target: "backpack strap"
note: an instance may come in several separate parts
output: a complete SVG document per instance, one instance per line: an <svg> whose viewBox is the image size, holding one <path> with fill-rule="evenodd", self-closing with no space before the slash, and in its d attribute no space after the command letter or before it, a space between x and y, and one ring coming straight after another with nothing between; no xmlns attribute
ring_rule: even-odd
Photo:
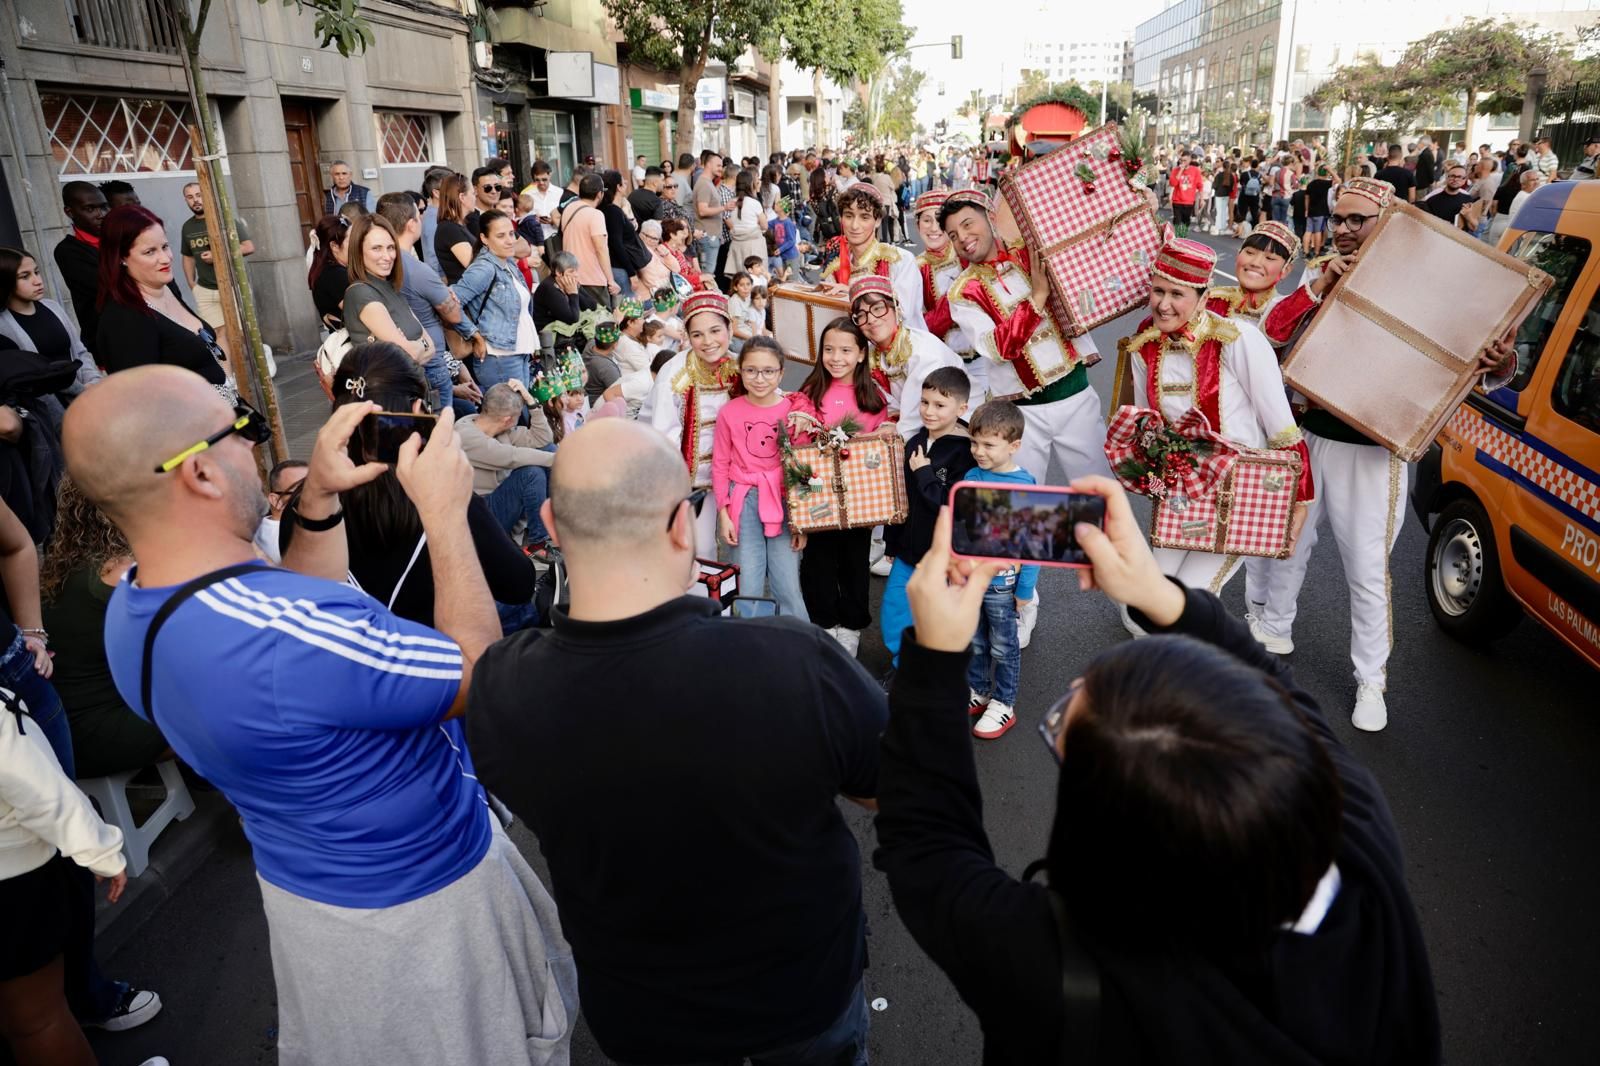
<svg viewBox="0 0 1600 1066"><path fill-rule="evenodd" d="M148 627L144 643L141 670L141 704L150 723L157 724L152 699L152 666L155 641L160 630L178 607L203 589L247 572L265 568L265 564L258 561L233 565L197 577L179 587L157 610Z"/></svg>
<svg viewBox="0 0 1600 1066"><path fill-rule="evenodd" d="M1058 1046L1058 1061L1065 1066L1091 1066L1099 1060L1099 1023L1102 995L1101 974L1097 964L1076 934L1070 916L1060 895L1046 886L1046 894L1056 929L1061 958L1062 1008L1062 1028ZM1034 873L1044 868L1045 860L1041 859L1029 864L1023 875L1023 881L1031 880Z"/></svg>

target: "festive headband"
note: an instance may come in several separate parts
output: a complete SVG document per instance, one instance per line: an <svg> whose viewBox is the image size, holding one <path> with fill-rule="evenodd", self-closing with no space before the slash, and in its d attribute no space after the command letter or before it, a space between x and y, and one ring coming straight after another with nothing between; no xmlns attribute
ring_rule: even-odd
<svg viewBox="0 0 1600 1066"><path fill-rule="evenodd" d="M1300 253L1300 242L1293 230L1284 223L1276 221L1266 221L1261 223L1254 229L1253 234L1267 237L1284 249L1285 257L1292 262Z"/></svg>
<svg viewBox="0 0 1600 1066"><path fill-rule="evenodd" d="M731 323L731 317L726 296L719 292L709 291L699 291L684 299L680 307L680 317L686 324L696 313L709 312L717 315Z"/></svg>
<svg viewBox="0 0 1600 1066"><path fill-rule="evenodd" d="M1200 242L1182 238L1171 238L1157 253L1152 269L1152 274L1180 284L1204 288L1210 285L1216 262L1216 252Z"/></svg>
<svg viewBox="0 0 1600 1066"><path fill-rule="evenodd" d="M1361 176L1348 179L1341 188L1341 195L1347 194L1359 196L1368 200L1381 210L1387 209L1391 204L1395 189L1391 183L1378 179Z"/></svg>
<svg viewBox="0 0 1600 1066"><path fill-rule="evenodd" d="M913 206L913 216L919 215L926 210L937 210L951 197L951 191L944 189L935 189L923 193L915 199Z"/></svg>

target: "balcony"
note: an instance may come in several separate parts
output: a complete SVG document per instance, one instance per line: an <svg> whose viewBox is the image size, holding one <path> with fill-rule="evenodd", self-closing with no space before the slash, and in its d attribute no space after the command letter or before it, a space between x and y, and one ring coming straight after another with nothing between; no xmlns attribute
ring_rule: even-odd
<svg viewBox="0 0 1600 1066"><path fill-rule="evenodd" d="M67 9L77 43L122 50L173 55L178 54L180 43L177 32L166 16L163 6L165 0L66 0Z"/></svg>

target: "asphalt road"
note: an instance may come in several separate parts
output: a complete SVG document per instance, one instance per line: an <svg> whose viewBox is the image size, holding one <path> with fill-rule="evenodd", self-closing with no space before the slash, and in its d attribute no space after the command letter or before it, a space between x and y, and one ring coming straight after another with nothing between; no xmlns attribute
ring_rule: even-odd
<svg viewBox="0 0 1600 1066"><path fill-rule="evenodd" d="M1409 512L1392 560L1396 644L1389 668L1389 728L1381 734L1360 734L1347 724L1354 688L1348 657L1348 597L1331 537L1318 546L1302 596L1293 664L1306 688L1321 700L1340 736L1378 774L1405 840L1412 893L1429 942L1450 1064L1593 1062L1600 1039L1600 987L1592 957L1600 938L1600 875L1591 820L1600 814L1600 718L1594 691L1598 677L1541 628L1528 622L1488 652L1459 646L1436 629L1424 603L1422 569L1425 534ZM106 966L111 973L157 988L167 1003L162 1015L141 1030L94 1039L103 1064L123 1066L160 1052L177 1065L275 1063L275 1005L265 925L247 846L234 832L204 868ZM1080 595L1064 571L1045 572L1040 626L1023 658L1018 729L978 750L988 826L999 861L1014 872L1043 854L1054 795L1054 764L1035 736L1033 722L1096 653L1126 638L1110 605L1096 595ZM870 925L869 995L888 1001L872 1018L871 1054L879 1064L977 1063L982 1034L947 982L916 947L894 914L886 884L868 862L864 890ZM580 1025L573 1061L581 1066L607 1062ZM844 805L866 856L874 846L869 815ZM1102 353L1134 326L1131 316L1095 332ZM886 664L881 642L869 632L860 655L874 671ZM512 835L542 873L536 842L518 825ZM1102 398L1107 394L1112 358L1090 372ZM1243 580L1234 580L1225 599L1242 612ZM1217 240L1226 267L1238 242Z"/></svg>

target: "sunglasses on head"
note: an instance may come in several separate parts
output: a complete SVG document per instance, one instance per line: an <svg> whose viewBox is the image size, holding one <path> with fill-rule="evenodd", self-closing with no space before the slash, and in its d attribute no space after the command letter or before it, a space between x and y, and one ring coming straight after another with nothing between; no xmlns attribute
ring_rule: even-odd
<svg viewBox="0 0 1600 1066"><path fill-rule="evenodd" d="M252 445L264 443L271 438L271 427L260 413L241 403L234 407L236 417L232 423L203 440L194 444L154 468L154 472L159 474L172 471L189 458L212 447L231 435L237 433Z"/></svg>
<svg viewBox="0 0 1600 1066"><path fill-rule="evenodd" d="M689 503L695 516L699 516L703 508L704 503L710 491L702 488L693 490L689 496L679 504L675 504L670 513L667 525L667 531L671 532L676 520L679 508L682 502Z"/></svg>

